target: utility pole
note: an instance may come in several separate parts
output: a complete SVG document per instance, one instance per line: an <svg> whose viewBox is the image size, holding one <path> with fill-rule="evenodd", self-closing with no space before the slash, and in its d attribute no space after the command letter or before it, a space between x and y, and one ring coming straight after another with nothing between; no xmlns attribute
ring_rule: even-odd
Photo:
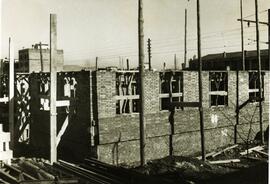
<svg viewBox="0 0 270 184"><path fill-rule="evenodd" d="M57 18L56 14L50 14L50 160L51 164L52 164L57 161L57 143L56 139L57 135L57 111L56 107L57 89Z"/></svg>
<svg viewBox="0 0 270 184"><path fill-rule="evenodd" d="M151 40L149 37L147 41L148 51L148 61L149 67L149 71L151 71L151 56L152 58L151 53Z"/></svg>
<svg viewBox="0 0 270 184"><path fill-rule="evenodd" d="M13 44L11 38L9 38L9 130L11 139L10 140L10 147L13 151L14 149L15 140L14 123L14 49Z"/></svg>
<svg viewBox="0 0 270 184"><path fill-rule="evenodd" d="M37 45L39 45L40 51L40 56L41 68L41 72L45 71L44 70L44 66L43 57L42 50L42 46L48 46L48 44L42 44L41 42Z"/></svg>
<svg viewBox="0 0 270 184"><path fill-rule="evenodd" d="M176 54L174 54L174 69L177 70L177 61Z"/></svg>
<svg viewBox="0 0 270 184"><path fill-rule="evenodd" d="M199 105L200 121L200 125L201 143L201 148L202 160L204 161L206 160L205 155L205 148L204 131L204 126L203 111L202 100L203 102L202 89L202 67L201 50L201 38L200 21L200 2L201 1L197 0L197 33L198 41L197 39L198 51L198 60L199 64L198 71L199 77L198 75L199 81Z"/></svg>
<svg viewBox="0 0 270 184"><path fill-rule="evenodd" d="M241 41L242 57L242 69L244 72L245 68L245 59L244 44L244 37L243 22L243 0L240 0L240 7L241 19L240 23L241 21Z"/></svg>
<svg viewBox="0 0 270 184"><path fill-rule="evenodd" d="M270 9L268 9L268 64L270 64ZM262 134L261 136L263 136Z"/></svg>
<svg viewBox="0 0 270 184"><path fill-rule="evenodd" d="M258 70L259 88L259 118L260 126L261 140L261 144L264 144L264 135L263 128L262 111L262 86L261 69L261 62L260 47L260 43L259 26L258 9L258 0L255 0L255 9L256 27L256 36L257 44L256 42L257 48L257 54L258 66Z"/></svg>
<svg viewBox="0 0 270 184"><path fill-rule="evenodd" d="M98 57L96 57L96 59L95 63L96 61L95 66L97 72L98 69Z"/></svg>
<svg viewBox="0 0 270 184"><path fill-rule="evenodd" d="M144 107L144 76L145 78L144 69L144 36L143 21L144 23L143 16L143 0L138 0L138 36L139 64L139 82L140 86L139 90L140 98L140 158L141 166L145 165L146 164L145 155L145 126Z"/></svg>
<svg viewBox="0 0 270 184"><path fill-rule="evenodd" d="M188 67L187 66L187 9L185 9L185 28L184 43L184 68Z"/></svg>
<svg viewBox="0 0 270 184"><path fill-rule="evenodd" d="M126 59L127 69L128 70L130 70L129 63L129 59Z"/></svg>

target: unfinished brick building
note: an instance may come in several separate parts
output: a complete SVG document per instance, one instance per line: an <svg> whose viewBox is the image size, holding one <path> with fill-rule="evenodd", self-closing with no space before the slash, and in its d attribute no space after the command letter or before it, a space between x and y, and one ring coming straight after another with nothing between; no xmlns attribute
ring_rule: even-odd
<svg viewBox="0 0 270 184"><path fill-rule="evenodd" d="M57 100L70 101L67 105L57 107L58 146L58 157L73 160L79 160L89 156L95 156L102 161L115 164L128 163L139 161L139 140L138 71L132 70L125 71L100 70L96 71L66 72L59 72L57 82ZM200 152L199 113L198 108L189 107L172 109L170 104L175 101L184 102L198 102L198 73L194 71L171 71L145 71L145 104L146 126L146 159L160 158L170 155L194 155ZM259 130L259 120L258 105L257 101L252 101L240 110L239 124L236 125L236 117L237 77L239 81L239 105L250 99L255 99L258 94L258 81L256 71L204 71L202 76L203 86L203 99L205 130L205 143L207 152L235 142L244 142L254 139ZM23 135L28 137L27 141L20 142L30 144L31 151L40 156L48 158L50 141L49 130L49 74L43 73L32 73L30 74L17 74L15 99L17 106L16 110L15 135L19 143ZM263 86L264 90L263 115L264 129L268 127L269 118L269 71L263 71ZM29 126L28 134L23 133L24 129ZM22 80L28 85L22 85Z"/></svg>

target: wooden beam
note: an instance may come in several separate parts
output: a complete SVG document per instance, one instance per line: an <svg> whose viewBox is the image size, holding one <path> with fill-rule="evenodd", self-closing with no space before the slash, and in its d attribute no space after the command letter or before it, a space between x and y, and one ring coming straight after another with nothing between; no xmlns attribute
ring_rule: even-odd
<svg viewBox="0 0 270 184"><path fill-rule="evenodd" d="M199 102L172 102L172 104L171 102L172 106L177 107L199 107L200 103L199 105Z"/></svg>
<svg viewBox="0 0 270 184"><path fill-rule="evenodd" d="M70 106L70 101L68 100L59 100L57 101L56 102L56 107L65 107Z"/></svg>
<svg viewBox="0 0 270 184"><path fill-rule="evenodd" d="M235 163L240 162L240 159L229 159L227 160L221 160L213 161L209 161L210 164L220 164Z"/></svg>
<svg viewBox="0 0 270 184"><path fill-rule="evenodd" d="M246 154L250 153L255 150L259 151L263 150L263 147L261 146L258 146L251 148L242 152L240 152L240 155L244 156L242 155L248 155Z"/></svg>
<svg viewBox="0 0 270 184"><path fill-rule="evenodd" d="M69 116L67 116L59 132L57 136L56 142L57 146L59 145L62 135L63 135L67 128L69 123Z"/></svg>
<svg viewBox="0 0 270 184"><path fill-rule="evenodd" d="M170 94L168 93L162 93L164 94L159 94L159 98L169 98L170 96ZM173 98L174 97L182 97L183 95L183 93L179 92L181 93L173 93L171 94Z"/></svg>
<svg viewBox="0 0 270 184"><path fill-rule="evenodd" d="M56 14L50 14L50 80L51 78L50 85L50 160L51 164L52 164L57 161L57 144L56 140L57 130L57 111L56 107L57 87L57 40L57 19Z"/></svg>
<svg viewBox="0 0 270 184"><path fill-rule="evenodd" d="M15 77L14 70L14 49L13 44L11 40L11 38L9 38L9 130L11 139L10 142L10 147L13 151L14 147L15 134L14 129L14 75Z"/></svg>
<svg viewBox="0 0 270 184"><path fill-rule="evenodd" d="M228 147L220 151L219 151L212 155L212 157L214 157L224 152L235 148L238 147L238 144L235 144L235 145Z"/></svg>
<svg viewBox="0 0 270 184"><path fill-rule="evenodd" d="M252 150L257 153L258 153L264 157L268 158L268 153L258 150Z"/></svg>
<svg viewBox="0 0 270 184"><path fill-rule="evenodd" d="M6 103L10 100L9 99L8 97L2 97L4 98L0 98L0 103Z"/></svg>
<svg viewBox="0 0 270 184"><path fill-rule="evenodd" d="M214 95L223 96L227 96L228 94L228 92L224 91L211 91L210 90L209 95Z"/></svg>
<svg viewBox="0 0 270 184"><path fill-rule="evenodd" d="M217 152L209 152L211 153L207 153L205 156L206 158L211 156ZM201 160L202 158L202 156L195 157L198 159Z"/></svg>
<svg viewBox="0 0 270 184"><path fill-rule="evenodd" d="M242 19L243 22L256 23L256 21L252 20ZM270 23L264 22L259 21L259 24L266 25L268 26L269 24ZM237 21L241 21L241 19L237 19Z"/></svg>

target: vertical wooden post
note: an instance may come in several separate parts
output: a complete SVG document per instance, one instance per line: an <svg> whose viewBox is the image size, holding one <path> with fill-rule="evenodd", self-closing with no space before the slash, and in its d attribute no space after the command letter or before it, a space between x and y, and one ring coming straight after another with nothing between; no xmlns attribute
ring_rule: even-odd
<svg viewBox="0 0 270 184"><path fill-rule="evenodd" d="M57 145L56 141L57 131L57 111L56 107L57 89L57 55L56 57L57 51L57 18L56 14L50 14L50 160L51 164L57 161Z"/></svg>
<svg viewBox="0 0 270 184"><path fill-rule="evenodd" d="M197 0L197 33L198 41L197 39L198 51L198 59L199 65L198 69L199 87L199 104L200 120L200 124L201 142L201 148L202 160L204 161L206 160L205 155L205 148L204 131L204 126L203 111L202 100L203 102L202 89L202 67L201 50L201 45L200 20L200 2L201 1Z"/></svg>
<svg viewBox="0 0 270 184"><path fill-rule="evenodd" d="M245 59L244 44L244 36L243 21L243 0L240 0L240 7L241 21L240 20L241 24L241 41L242 57L242 70L245 70Z"/></svg>
<svg viewBox="0 0 270 184"><path fill-rule="evenodd" d="M9 130L11 138L10 143L10 147L13 151L14 149L15 138L14 125L14 75L15 77L14 70L14 49L13 44L11 40L11 38L9 38Z"/></svg>
<svg viewBox="0 0 270 184"><path fill-rule="evenodd" d="M40 56L41 68L41 72L45 71L44 70L44 68L43 64L44 66L43 61L42 48L42 44L40 41L39 45L40 49Z"/></svg>
<svg viewBox="0 0 270 184"><path fill-rule="evenodd" d="M236 145L237 141L237 128L239 127L237 127L239 124L239 70L237 67L236 76L236 124L234 128L234 142ZM239 65L236 66L239 67Z"/></svg>
<svg viewBox="0 0 270 184"><path fill-rule="evenodd" d="M96 57L96 61L95 66L96 70L98 70L98 57Z"/></svg>
<svg viewBox="0 0 270 184"><path fill-rule="evenodd" d="M187 9L185 9L185 28L184 43L184 68L188 67L187 66Z"/></svg>
<svg viewBox="0 0 270 184"><path fill-rule="evenodd" d="M149 71L152 69L151 60L152 56L151 55L151 40L149 37L147 41L148 51L148 57Z"/></svg>
<svg viewBox="0 0 270 184"><path fill-rule="evenodd" d="M129 59L126 59L127 69L128 70L130 70L129 61Z"/></svg>
<svg viewBox="0 0 270 184"><path fill-rule="evenodd" d="M174 70L177 70L177 61L176 54L174 54Z"/></svg>
<svg viewBox="0 0 270 184"><path fill-rule="evenodd" d="M256 36L257 54L258 70L259 88L259 118L260 126L261 140L261 144L264 144L264 135L263 128L262 105L262 86L261 69L261 62L260 47L260 43L259 26L258 9L258 0L255 0L255 9L256 27Z"/></svg>
<svg viewBox="0 0 270 184"><path fill-rule="evenodd" d="M140 162L142 166L146 164L145 155L145 126L144 107L144 79L145 75L144 68L144 41L143 16L143 0L139 0L138 3L138 36L139 64L139 82L140 86L139 90L140 98Z"/></svg>
<svg viewBox="0 0 270 184"><path fill-rule="evenodd" d="M268 61L270 64L270 9L268 9Z"/></svg>

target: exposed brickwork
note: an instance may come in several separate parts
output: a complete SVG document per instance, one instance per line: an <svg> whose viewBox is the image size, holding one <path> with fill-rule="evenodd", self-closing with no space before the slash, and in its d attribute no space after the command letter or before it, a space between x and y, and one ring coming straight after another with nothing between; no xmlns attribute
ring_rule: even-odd
<svg viewBox="0 0 270 184"><path fill-rule="evenodd" d="M184 102L197 102L199 101L199 97L198 78L198 72L190 71L186 71L184 72L183 73L183 88L184 98ZM209 106L209 73L207 72L202 72L202 79L203 83L202 87L203 106L204 108L208 108Z"/></svg>
<svg viewBox="0 0 270 184"><path fill-rule="evenodd" d="M159 76L159 72L147 71L145 73L145 82L144 80L145 86L145 112L146 114L151 113L155 113L159 111Z"/></svg>
<svg viewBox="0 0 270 184"><path fill-rule="evenodd" d="M236 91L237 87L237 72L235 71L229 71L228 74L228 106L234 108L236 107L236 99L237 89Z"/></svg>
<svg viewBox="0 0 270 184"><path fill-rule="evenodd" d="M114 96L115 96L116 80L115 72L101 71L97 71L96 75L97 81L96 87L97 89L97 105L99 116L98 118L113 117L116 115L116 102Z"/></svg>
<svg viewBox="0 0 270 184"><path fill-rule="evenodd" d="M248 94L249 86L249 76L248 72L239 71L239 103L240 105L244 103L245 101L249 99L249 92ZM234 98L236 98L235 96Z"/></svg>
<svg viewBox="0 0 270 184"><path fill-rule="evenodd" d="M139 161L139 114L130 114L128 115L118 115L114 117L99 119L99 129L100 143L98 146L98 158L103 161L116 164L124 162L127 163ZM210 107L209 102L209 72L202 72L203 88L203 97L205 132L205 143L207 152L211 151L219 147L234 143L235 114L236 94L236 71L228 71L228 106L224 107ZM170 112L163 111L159 111L158 105L153 104L150 100L146 99L146 133L147 137L146 150L146 155L147 159L160 158L169 154L169 136L171 133L171 126L169 122ZM174 127L175 133L173 136L173 153L176 155L189 155L199 153L201 148L200 137L199 115L198 108L184 108L184 110L176 110L174 116ZM246 132L250 130L253 134L249 138L253 139L259 130L258 125L258 109L255 104L249 104L240 111L240 125L236 128L239 129L238 136L247 137ZM198 72L183 72L184 87L183 92L185 102L194 102L198 101ZM239 72L239 94L240 104L249 99L248 90L248 72ZM158 98L154 96L156 89L157 84L155 80L159 80L158 76L154 72L145 74L152 80L147 81L145 89L147 96L152 96L154 102L159 104ZM268 113L267 108L264 104L264 112L263 116L264 120L264 128L268 127ZM269 80L265 80L265 87L269 85ZM265 93L269 93L269 90L265 89ZM266 74L269 76L269 72Z"/></svg>

